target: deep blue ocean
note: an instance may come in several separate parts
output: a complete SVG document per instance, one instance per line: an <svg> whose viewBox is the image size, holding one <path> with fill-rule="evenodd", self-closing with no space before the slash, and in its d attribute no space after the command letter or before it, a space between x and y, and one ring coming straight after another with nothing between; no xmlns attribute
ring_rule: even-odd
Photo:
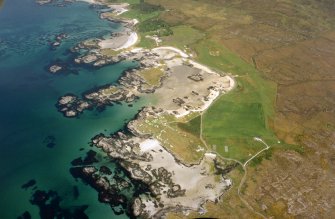
<svg viewBox="0 0 335 219"><path fill-rule="evenodd" d="M94 87L116 82L124 70L134 66L136 64L124 62L97 69L77 67L78 74L65 73L52 75L45 68L55 60L60 59L65 62L72 62L72 58L67 53L68 49L83 40L106 35L121 28L120 24L113 23L100 19L97 10L90 8L88 4L78 2L62 7L51 5L38 6L34 0L5 0L4 4L0 11L0 159L0 219L16 218L27 210L33 218L40 218L38 207L29 203L34 190L21 188L22 185L30 180L35 180L37 189L56 191L62 200L61 205L65 207L87 205L85 212L90 218L98 219L113 218L126 218L125 215L115 216L109 206L98 202L97 192L80 181L76 181L69 172L72 160L84 154L91 149L88 143L92 137L99 133L110 134L122 128L126 122L132 119L141 107L145 104L145 100L140 100L131 107L124 105L117 105L107 108L104 112L87 111L78 118L72 119L66 118L56 110L55 104L60 96L69 93L79 94ZM56 50L50 50L50 43L56 35L65 32L68 36ZM46 143L51 135L54 147L48 147ZM73 187L78 189L77 198L73 194ZM102 160L104 154L98 154ZM111 168L114 166L106 161Z"/></svg>

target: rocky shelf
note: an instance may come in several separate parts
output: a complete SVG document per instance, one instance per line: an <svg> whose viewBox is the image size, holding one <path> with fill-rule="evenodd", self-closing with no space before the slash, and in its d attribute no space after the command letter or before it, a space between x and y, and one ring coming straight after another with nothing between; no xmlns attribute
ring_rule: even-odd
<svg viewBox="0 0 335 219"><path fill-rule="evenodd" d="M204 203L208 201L214 201L220 198L224 193L232 184L231 180L224 176L237 166L219 161L217 157L213 154L207 153L198 165L185 165L176 160L173 155L160 145L160 142L152 138L144 138L129 130L131 133L119 132L109 137L100 134L92 139L92 144L104 151L112 159L116 161L130 174L131 178L141 181L148 186L150 194L142 194L134 200L132 208L135 216L154 218L159 218L168 211L179 210L199 210ZM211 171L212 165L216 170L213 174Z"/></svg>

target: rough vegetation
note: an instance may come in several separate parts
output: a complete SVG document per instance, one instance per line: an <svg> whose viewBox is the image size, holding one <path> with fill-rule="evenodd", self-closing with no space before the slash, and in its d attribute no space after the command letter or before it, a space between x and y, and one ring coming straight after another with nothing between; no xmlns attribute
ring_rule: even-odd
<svg viewBox="0 0 335 219"><path fill-rule="evenodd" d="M331 217L335 203L332 197L323 193L334 187L333 177L335 172L333 159L335 152L332 146L335 138L334 93L335 20L334 12L335 2L330 0L320 1L315 0L249 1L216 0L200 1L186 0L182 1L172 0L147 0L146 2L162 6L167 9L153 15L169 24L173 29L187 26L204 34L189 42L184 42L197 57L198 61L211 67L237 75L238 87L229 95L223 96L204 116L204 133L207 141L215 143L215 139L223 140L240 148L251 146L242 136L259 135L274 144L275 149L264 159L251 166L242 194L243 198L256 210L267 216L273 216L283 218L327 215ZM211 206L215 211L210 211L206 216L222 216L224 212L236 212L235 217L255 216L253 211L246 207L233 192L223 201L220 208ZM230 155L243 160L246 155L238 150ZM228 125L230 118L235 118L233 127ZM162 40L168 40L173 43L173 35ZM301 171L304 167L311 171ZM150 46L148 40L146 45Z"/></svg>
<svg viewBox="0 0 335 219"><path fill-rule="evenodd" d="M139 31L144 32L152 32L159 36L168 36L173 34L173 32L169 25L169 24L160 19L154 18L147 20L139 24Z"/></svg>

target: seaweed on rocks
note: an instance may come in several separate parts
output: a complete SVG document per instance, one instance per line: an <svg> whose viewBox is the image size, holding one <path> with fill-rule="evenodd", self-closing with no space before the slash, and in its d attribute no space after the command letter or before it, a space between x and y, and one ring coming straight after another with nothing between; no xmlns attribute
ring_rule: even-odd
<svg viewBox="0 0 335 219"><path fill-rule="evenodd" d="M88 217L85 213L85 211L88 207L87 205L77 206L76 206L65 208L60 205L62 199L58 194L56 191L50 190L48 191L38 190L33 193L33 194L30 200L31 204L39 207L40 212L39 212L41 219L60 218L69 218L84 219L88 219Z"/></svg>
<svg viewBox="0 0 335 219"><path fill-rule="evenodd" d="M22 215L17 218L18 219L31 219L32 218L30 213L27 211L25 211Z"/></svg>
<svg viewBox="0 0 335 219"><path fill-rule="evenodd" d="M73 197L74 199L78 199L78 198L80 194L79 195L79 190L77 186L73 186Z"/></svg>
<svg viewBox="0 0 335 219"><path fill-rule="evenodd" d="M22 185L21 188L26 190L27 189L36 185L36 180L34 179L32 179Z"/></svg>
<svg viewBox="0 0 335 219"><path fill-rule="evenodd" d="M112 175L112 171L110 170L111 169L106 166L101 166L99 170L100 172L106 175Z"/></svg>
<svg viewBox="0 0 335 219"><path fill-rule="evenodd" d="M96 151L90 150L86 153L86 157L83 159L80 157L75 159L70 163L74 166L87 165L92 165L93 163L97 163L98 161L97 157L96 159L96 154L98 153L94 152Z"/></svg>
<svg viewBox="0 0 335 219"><path fill-rule="evenodd" d="M112 209L116 215L125 213L132 218L133 216L131 212L127 210L132 203L130 201L122 192L122 188L119 187L115 184L111 184L108 178L101 172L100 172L95 168L91 166L85 167L73 167L69 169L74 178L80 178L83 182L88 184L98 192L98 198L99 202L109 204ZM114 177L114 179L119 180L123 180L122 177Z"/></svg>
<svg viewBox="0 0 335 219"><path fill-rule="evenodd" d="M56 138L54 136L50 135L48 135L43 141L43 142L46 146L46 147L50 148L54 148L56 144L55 141L56 143Z"/></svg>
<svg viewBox="0 0 335 219"><path fill-rule="evenodd" d="M104 165L98 167L100 163L96 163L94 167L91 163L85 162L86 159L78 158L72 162L73 167L70 168L70 173L75 179L79 179L86 184L90 186L98 192L98 198L99 202L108 204L116 215L123 214L127 214L131 218L136 218L133 214L132 208L134 199L144 193L149 194L149 187L142 182L138 180L132 179L127 171L120 164L118 160L111 160L116 167L112 170L108 166ZM119 132L118 136L122 138L123 134ZM92 152L88 152L88 154L93 154ZM97 136L105 136L101 134ZM131 192L131 195L128 193Z"/></svg>

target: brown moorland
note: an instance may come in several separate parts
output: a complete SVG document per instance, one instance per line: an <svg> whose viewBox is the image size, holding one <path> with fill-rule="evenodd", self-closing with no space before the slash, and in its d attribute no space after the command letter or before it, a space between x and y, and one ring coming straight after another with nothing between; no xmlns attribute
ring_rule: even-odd
<svg viewBox="0 0 335 219"><path fill-rule="evenodd" d="M248 168L248 177L242 191L243 198L257 211L268 217L273 216L277 218L320 218L324 217L331 218L335 217L335 152L334 148L335 134L335 0L257 0L253 1L245 0L146 0L153 4L160 4L167 10L160 15L161 19L172 25L189 25L196 29L206 33L206 38L216 41L238 55L247 62L253 65L261 73L262 77L277 84L277 96L275 106L275 115L270 124L279 139L287 143L304 146L304 153L300 154L294 151L275 149L270 160L264 160L258 165ZM216 206L209 203L209 212L204 216L237 218L258 217L241 202L236 195L230 193L224 201ZM234 177L240 178L239 174L233 173Z"/></svg>

